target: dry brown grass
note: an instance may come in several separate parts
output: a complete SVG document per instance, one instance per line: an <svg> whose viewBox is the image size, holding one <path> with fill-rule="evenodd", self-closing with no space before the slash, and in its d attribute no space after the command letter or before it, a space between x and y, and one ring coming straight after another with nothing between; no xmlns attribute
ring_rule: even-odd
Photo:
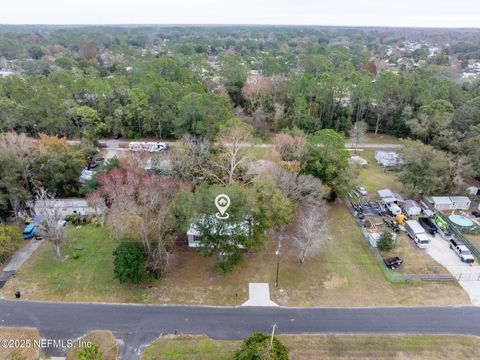
<svg viewBox="0 0 480 360"><path fill-rule="evenodd" d="M289 359L294 360L351 360L370 359L425 360L478 359L478 348L480 341L479 337L438 335L283 335L278 337L289 350Z"/></svg>
<svg viewBox="0 0 480 360"><path fill-rule="evenodd" d="M304 334L300 335L279 335L278 339L288 348L290 360L369 360L373 359L380 360L384 359L411 360L440 360L463 359L478 359L478 348L480 341L479 337L465 336L431 335L405 335L401 334L387 335L368 334L364 335L321 335ZM231 359L234 352L240 345L241 341L233 341L213 340L203 335L196 336L181 335L164 337L155 341L146 348L141 357L142 360L167 360L179 359L218 360Z"/></svg>
<svg viewBox="0 0 480 360"><path fill-rule="evenodd" d="M112 333L108 331L92 331L86 335L81 338L81 341L90 342L94 343L98 345L100 350L103 354L103 360L116 360L119 353L119 347ZM76 351L77 353L78 348L73 348L67 353L66 360L77 360Z"/></svg>
<svg viewBox="0 0 480 360"><path fill-rule="evenodd" d="M40 337L38 330L33 328L9 328L5 327L0 329L0 342L4 340L15 340L20 341L20 346L13 348L4 347L0 348L0 360L19 359L37 359L41 354L41 349L33 346L33 341L39 339ZM31 346L25 346L27 341L30 342Z"/></svg>

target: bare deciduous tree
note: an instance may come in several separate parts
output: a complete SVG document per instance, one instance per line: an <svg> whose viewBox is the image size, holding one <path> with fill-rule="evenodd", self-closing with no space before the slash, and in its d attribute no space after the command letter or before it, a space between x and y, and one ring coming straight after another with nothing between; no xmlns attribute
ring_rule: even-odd
<svg viewBox="0 0 480 360"><path fill-rule="evenodd" d="M239 171L242 166L246 164L249 158L247 149L251 146L252 138L251 131L250 131L244 127L229 127L220 130L217 140L222 150L213 160L213 166L220 170L220 175L218 175L214 172L210 172L210 175L223 184L230 184L239 178Z"/></svg>
<svg viewBox="0 0 480 360"><path fill-rule="evenodd" d="M173 244L170 208L178 193L187 187L183 181L175 179L143 174L132 170L115 169L99 177L100 189L98 190L102 195L109 206L108 222L118 236L130 236L141 241L147 256L148 267L158 276L167 269L171 255Z"/></svg>
<svg viewBox="0 0 480 360"><path fill-rule="evenodd" d="M323 183L317 178L311 175L307 175L299 174L295 172L291 172L282 168L278 167L272 170L272 175L274 178L278 187L293 201L299 204L316 205L321 204L326 193Z"/></svg>
<svg viewBox="0 0 480 360"><path fill-rule="evenodd" d="M364 142L365 140L365 136L367 128L367 123L363 121L359 121L354 124L350 133L353 145L354 145L355 149L357 149L360 143Z"/></svg>
<svg viewBox="0 0 480 360"><path fill-rule="evenodd" d="M205 138L197 137L190 135L185 135L182 139L181 145L173 148L167 156L160 155L158 161L161 161L165 160L169 162L169 171L170 175L176 178L184 180L194 185L194 186L199 183L205 178L205 174L209 172L209 163L211 144L209 140ZM158 160L152 160L154 164Z"/></svg>
<svg viewBox="0 0 480 360"><path fill-rule="evenodd" d="M299 160L304 153L306 140L304 136L293 136L289 134L283 133L279 133L274 136L273 141L275 145L275 148L279 153L282 160L287 161Z"/></svg>
<svg viewBox="0 0 480 360"><path fill-rule="evenodd" d="M295 244L298 249L300 263L304 263L308 257L316 253L329 241L328 228L329 221L326 218L327 213L325 205L324 204L316 206L305 206L300 212L298 218L296 235L294 239Z"/></svg>
<svg viewBox="0 0 480 360"><path fill-rule="evenodd" d="M47 240L55 246L56 255L59 260L61 256L60 246L68 242L67 236L65 236L63 223L64 219L59 206L57 206L55 198L44 189L40 189L37 194L36 203L36 210L37 214L40 218L39 228Z"/></svg>

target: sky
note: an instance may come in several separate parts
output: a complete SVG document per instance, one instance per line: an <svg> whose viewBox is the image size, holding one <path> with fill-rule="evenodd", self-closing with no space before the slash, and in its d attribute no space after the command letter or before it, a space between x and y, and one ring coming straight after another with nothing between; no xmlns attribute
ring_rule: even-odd
<svg viewBox="0 0 480 360"><path fill-rule="evenodd" d="M293 25L342 25L365 26L419 27L480 27L480 0L234 0L95 0L0 0L0 24L270 24Z"/></svg>

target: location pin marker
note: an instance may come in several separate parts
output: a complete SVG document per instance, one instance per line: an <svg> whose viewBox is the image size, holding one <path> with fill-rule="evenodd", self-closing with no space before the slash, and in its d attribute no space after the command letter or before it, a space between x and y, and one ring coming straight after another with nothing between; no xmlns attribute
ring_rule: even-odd
<svg viewBox="0 0 480 360"><path fill-rule="evenodd" d="M230 200L229 196L224 194L219 194L215 199L215 204L216 206L219 211L220 212L215 215L219 219L228 219L229 215L226 211L230 205Z"/></svg>

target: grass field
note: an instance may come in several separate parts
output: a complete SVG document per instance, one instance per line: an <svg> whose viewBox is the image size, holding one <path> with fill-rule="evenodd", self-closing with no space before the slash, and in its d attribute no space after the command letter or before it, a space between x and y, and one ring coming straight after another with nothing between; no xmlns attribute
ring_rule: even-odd
<svg viewBox="0 0 480 360"><path fill-rule="evenodd" d="M288 348L290 360L302 360L333 359L337 360L382 359L437 360L464 359L477 359L480 341L479 337L435 335L279 335L279 340ZM181 336L164 336L151 344L142 352L141 360L175 360L182 359L205 360L222 360L231 359L234 352L240 345L241 341L228 341L212 340L205 336Z"/></svg>
<svg viewBox="0 0 480 360"><path fill-rule="evenodd" d="M22 290L22 298L44 300L87 301L206 304L217 305L238 305L247 300L248 282L266 282L271 284L271 298L281 305L292 306L366 306L425 305L455 305L468 303L468 297L456 283L425 283L391 284L385 281L382 271L347 208L341 202L331 206L330 215L332 219L330 229L333 239L319 254L310 258L302 265L298 262L297 253L287 235L283 237L280 261L279 289L274 288L276 264L275 251L278 237L273 234L263 250L248 254L244 260L232 273L221 275L213 272L214 259L203 257L193 250L185 248L178 249L172 270L159 281L150 281L140 286L122 285L113 277L112 252L117 243L104 228L89 225L78 229L70 227L67 232L72 240L71 245L63 249L64 254L69 255L68 260L56 261L53 248L49 243L44 244L7 284L0 294L8 298L13 298L14 290ZM72 257L74 251L81 254L77 260ZM80 244L84 250L73 250ZM291 229L286 229L285 234L291 233Z"/></svg>
<svg viewBox="0 0 480 360"><path fill-rule="evenodd" d="M401 144L401 139L398 138L392 135L384 134L379 134L375 135L374 133L367 133L365 136L365 140L361 143L368 144ZM352 140L348 138L346 138L346 142L351 142Z"/></svg>
<svg viewBox="0 0 480 360"><path fill-rule="evenodd" d="M67 235L71 242L62 248L62 255L69 257L65 260L60 261L56 259L53 246L46 242L41 247L28 261L25 265L20 268L15 277L8 282L2 291L5 296L11 297L16 289L21 290L23 298L72 301L79 300L83 301L96 300L112 301L119 300L129 302L142 302L143 287L121 285L113 278L113 270L112 253L117 243L104 228L89 225L77 229L71 225L67 230ZM74 250L77 246L82 246L83 250ZM79 254L79 259L74 259L74 253Z"/></svg>
<svg viewBox="0 0 480 360"><path fill-rule="evenodd" d="M397 179L398 173L393 171L384 172L384 169L379 165L377 163L374 157L377 150L367 149L358 154L366 160L367 160L369 164L367 168L362 168L359 177L359 182L366 188L368 192L377 197L376 191L382 189L388 188L392 190L401 192L402 186Z"/></svg>

